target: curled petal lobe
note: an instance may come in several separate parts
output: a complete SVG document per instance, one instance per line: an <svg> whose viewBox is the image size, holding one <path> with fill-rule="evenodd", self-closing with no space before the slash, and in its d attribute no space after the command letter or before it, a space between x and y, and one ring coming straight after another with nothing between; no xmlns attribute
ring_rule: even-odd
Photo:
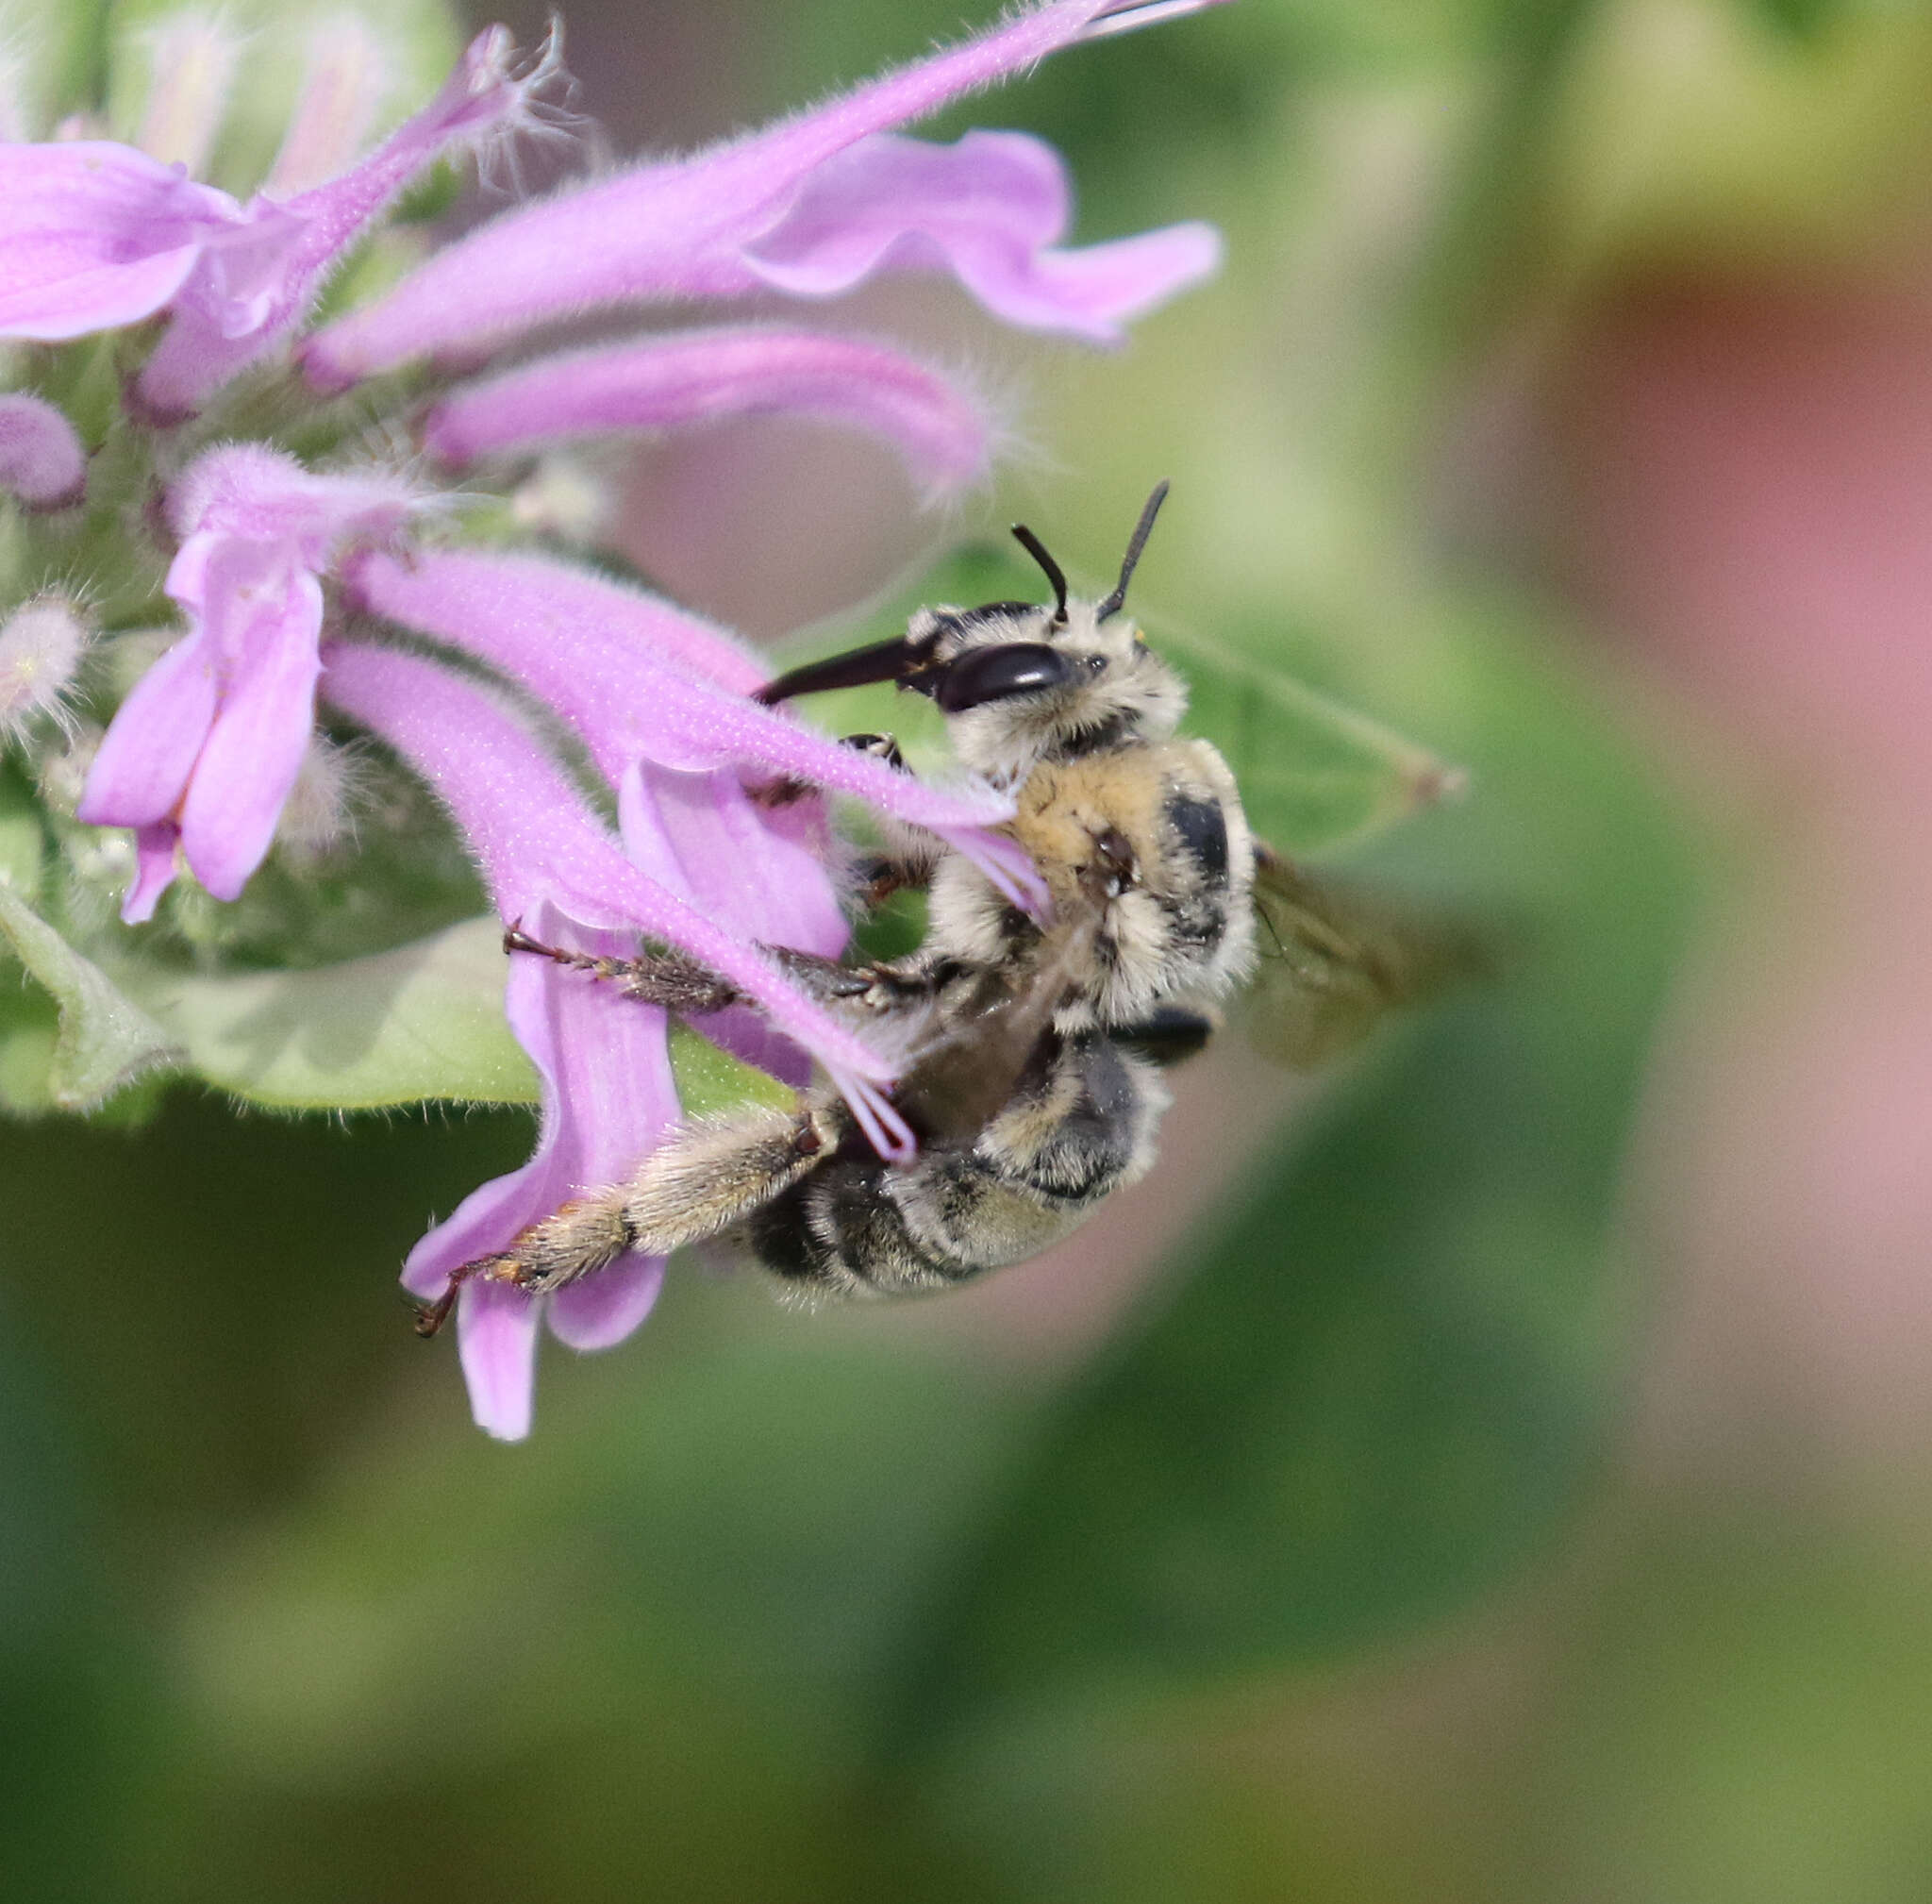
<svg viewBox="0 0 1932 1904"><path fill-rule="evenodd" d="M192 631L144 675L117 712L95 760L77 812L90 823L142 827L165 821L178 827L189 865L217 897L234 899L265 855L302 760L312 724L323 601L319 578L348 534L391 532L417 503L405 485L380 475L342 476L311 474L280 452L242 443L214 450L189 467L168 496L169 516L185 539L167 576L166 592L190 614Z"/></svg>
<svg viewBox="0 0 1932 1904"><path fill-rule="evenodd" d="M756 327L690 333L551 358L455 392L432 410L424 438L432 455L458 465L487 452L530 447L613 430L670 431L746 414L791 413L868 431L897 446L917 476L936 489L968 484L985 473L989 431L972 404L943 378L895 350L856 340L812 332Z"/></svg>
<svg viewBox="0 0 1932 1904"><path fill-rule="evenodd" d="M819 168L781 222L744 248L749 270L775 288L798 296L824 297L844 292L881 269L949 271L992 314L1021 326L1078 334L1103 343L1120 340L1122 323L1212 272L1219 260L1219 236L1203 225L1181 225L1089 248L1057 249L1070 221L1070 193L1061 160L1049 145L1024 134L974 131L948 147L883 133L864 141Z"/></svg>
<svg viewBox="0 0 1932 1904"><path fill-rule="evenodd" d="M748 796L734 772L687 775L640 760L628 767L619 784L618 813L621 839L633 863L731 929L758 943L838 957L850 931L826 868L831 844L821 802L800 801L776 810L760 807ZM736 1008L708 1021L705 1034L735 1055L799 1089L808 1081L811 1062L803 1049L758 1013Z"/></svg>
<svg viewBox="0 0 1932 1904"><path fill-rule="evenodd" d="M730 770L689 775L641 760L625 770L619 786L620 830L634 861L668 885L679 886L723 924L764 943L834 957L843 949L849 930L824 867L832 845L822 815L807 801L774 810L758 805ZM789 824L803 809L808 816L802 826Z"/></svg>
<svg viewBox="0 0 1932 1904"><path fill-rule="evenodd" d="M76 432L58 409L28 394L0 394L0 483L30 508L46 510L80 501L85 486L86 455Z"/></svg>
<svg viewBox="0 0 1932 1904"><path fill-rule="evenodd" d="M0 337L56 342L141 321L163 308L182 287L209 243L241 228L244 215L232 198L126 146L98 140L60 143L0 145Z"/></svg>
<svg viewBox="0 0 1932 1904"><path fill-rule="evenodd" d="M547 1318L553 1333L567 1345L584 1353L614 1346L633 1332L648 1315L661 1288L665 1262L659 1258L629 1257L552 1295Z"/></svg>
<svg viewBox="0 0 1932 1904"><path fill-rule="evenodd" d="M314 576L299 568L262 592L249 626L227 637L237 649L221 707L213 721L181 809L182 845L189 862L207 890L220 899L234 900L268 852L285 802L303 762L314 719L314 689L320 667L317 650L323 610L321 589Z"/></svg>
<svg viewBox="0 0 1932 1904"><path fill-rule="evenodd" d="M175 878L178 831L172 822L161 821L153 826L136 828L136 873L124 900L121 915L125 924L143 924L151 918L160 896Z"/></svg>

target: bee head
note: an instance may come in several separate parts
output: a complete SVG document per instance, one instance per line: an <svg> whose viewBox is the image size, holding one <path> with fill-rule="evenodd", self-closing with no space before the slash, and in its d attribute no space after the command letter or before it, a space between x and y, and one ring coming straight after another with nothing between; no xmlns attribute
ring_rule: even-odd
<svg viewBox="0 0 1932 1904"><path fill-rule="evenodd" d="M1169 485L1161 483L1144 507L1112 593L1099 601L1069 600L1064 575L1043 544L1023 525L1012 531L1043 570L1055 596L1051 606L1002 601L965 610L944 607L921 610L908 625L907 647L924 658L924 666L903 677L902 685L928 693L946 715L957 750L967 764L991 776L1020 776L1041 759L1068 758L1137 740L1162 741L1173 734L1186 709L1185 688L1172 669L1149 649L1137 626L1122 612L1127 586Z"/></svg>
<svg viewBox="0 0 1932 1904"><path fill-rule="evenodd" d="M1099 601L1071 600L1059 565L1029 528L1016 525L1013 533L1042 569L1054 593L1051 605L1002 600L969 609L941 606L919 610L902 637L807 665L768 683L756 696L769 706L800 693L889 680L931 697L946 716L954 745L964 764L992 778L1018 778L1042 760L1073 757L1138 740L1159 741L1172 736L1186 710L1186 688L1123 613L1125 592L1169 486L1163 480L1143 508L1113 590Z"/></svg>

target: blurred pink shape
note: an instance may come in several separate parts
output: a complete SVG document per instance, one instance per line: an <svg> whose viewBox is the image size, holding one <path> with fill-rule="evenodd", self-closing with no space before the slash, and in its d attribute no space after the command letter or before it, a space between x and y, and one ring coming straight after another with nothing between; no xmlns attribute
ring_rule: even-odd
<svg viewBox="0 0 1932 1904"><path fill-rule="evenodd" d="M1826 1427L1848 1451L1922 1446L1932 1425L1932 299L1890 287L1651 288L1606 308L1580 348L1566 412L1574 572L1586 595L1707 715L1713 728L1754 755L1776 866L1762 889L1719 924L1706 966L1672 1033L1647 1144L1663 1190L1656 1222L1682 1274L1658 1330L1648 1421L1654 1453L1667 1458L1736 1439L1762 1452Z"/></svg>

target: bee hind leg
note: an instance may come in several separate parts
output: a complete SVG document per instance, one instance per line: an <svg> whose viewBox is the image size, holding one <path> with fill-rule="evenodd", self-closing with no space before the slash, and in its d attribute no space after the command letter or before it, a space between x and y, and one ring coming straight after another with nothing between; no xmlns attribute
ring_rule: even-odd
<svg viewBox="0 0 1932 1904"><path fill-rule="evenodd" d="M606 1267L637 1246L625 1218L622 1186L574 1199L541 1221L524 1229L507 1250L463 1263L453 1272L441 1295L418 1310L416 1331L425 1338L439 1333L452 1312L464 1284L474 1281L506 1283L532 1294L550 1293Z"/></svg>
<svg viewBox="0 0 1932 1904"><path fill-rule="evenodd" d="M507 1250L459 1265L441 1296L419 1311L416 1328L425 1337L436 1335L451 1314L463 1285L475 1280L508 1284L534 1296L556 1292L633 1253L662 1257L680 1247L713 1237L774 1198L832 1154L842 1133L842 1113L835 1099L814 1097L791 1110L753 1109L721 1120L684 1127L641 1162L627 1182L580 1196L521 1232Z"/></svg>

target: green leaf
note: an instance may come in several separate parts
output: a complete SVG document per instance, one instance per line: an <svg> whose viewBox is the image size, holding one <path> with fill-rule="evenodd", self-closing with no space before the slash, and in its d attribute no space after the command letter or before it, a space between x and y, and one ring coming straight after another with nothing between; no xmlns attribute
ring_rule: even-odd
<svg viewBox="0 0 1932 1904"><path fill-rule="evenodd" d="M0 28L16 67L19 106L28 119L25 138L48 138L56 122L69 111L93 104L110 8L105 0L7 0L0 7Z"/></svg>
<svg viewBox="0 0 1932 1904"><path fill-rule="evenodd" d="M1283 851L1314 855L1362 843L1400 819L1461 788L1463 777L1457 770L1381 725L1280 672L1202 637L1163 632L1157 637L1159 648L1186 675L1191 693L1188 729L1216 742L1237 776L1250 824L1257 835Z"/></svg>
<svg viewBox="0 0 1932 1904"><path fill-rule="evenodd" d="M503 1103L535 1101L538 1079L502 1015L505 963L498 921L481 917L446 929L395 950L308 970L202 977L128 966L119 976L204 1079L256 1103L296 1109L355 1109L437 1099Z"/></svg>
<svg viewBox="0 0 1932 1904"><path fill-rule="evenodd" d="M1467 736L1483 796L1403 831L1390 870L1407 855L1416 879L1492 895L1531 942L1508 981L1472 991L1375 1050L1313 1126L1253 1171L1248 1207L1197 1257L1192 1277L1049 1414L975 1554L962 1555L957 1597L926 1622L927 1646L909 1665L887 1754L1036 1699L1210 1679L1356 1645L1458 1603L1548 1538L1588 1475L1601 1440L1618 1343L1606 1296L1608 1239L1630 1109L1688 913L1688 856L1641 764L1610 742L1593 715L1527 660L1478 638L1480 727Z"/></svg>
<svg viewBox="0 0 1932 1904"><path fill-rule="evenodd" d="M89 1110L150 1070L179 1061L180 1051L169 1033L127 996L97 966L78 953L25 902L9 878L0 875L0 931L30 976L51 995L59 1010L59 1028L49 1058L45 1087L53 1104L66 1110ZM8 1095L25 1096L25 1079L10 1077ZM17 1066L20 1053L9 1053Z"/></svg>
<svg viewBox="0 0 1932 1904"><path fill-rule="evenodd" d="M690 1118L711 1116L752 1104L788 1110L796 1102L796 1093L771 1075L741 1061L676 1021L672 1021L669 1047L676 1091L684 1114Z"/></svg>
<svg viewBox="0 0 1932 1904"><path fill-rule="evenodd" d="M4 760L0 760L0 875L29 906L39 902L45 845L44 828L27 790Z"/></svg>
<svg viewBox="0 0 1932 1904"><path fill-rule="evenodd" d="M1192 702L1185 731L1210 739L1228 756L1256 832L1283 851L1307 856L1357 845L1462 784L1459 771L1383 726L1269 665L1205 637L1158 627L1148 630L1151 642L1188 679ZM976 543L958 551L910 588L883 602L858 624L815 632L786 657L786 664L888 637L921 605L1036 598L1041 586L1038 572L995 543ZM817 695L799 703L812 721L832 733L892 731L913 768L926 772L948 761L943 719L926 698L879 686Z"/></svg>

